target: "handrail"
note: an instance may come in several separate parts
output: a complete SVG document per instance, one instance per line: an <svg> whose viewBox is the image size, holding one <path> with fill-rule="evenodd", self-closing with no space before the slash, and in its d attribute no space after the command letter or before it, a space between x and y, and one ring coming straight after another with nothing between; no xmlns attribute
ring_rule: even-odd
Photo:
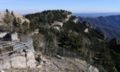
<svg viewBox="0 0 120 72"><path fill-rule="evenodd" d="M30 41L25 42L21 42L13 41L12 42L8 41L0 41L0 46L3 48L13 46L14 47L13 51L9 51L1 54L0 53L0 58L4 58L2 57L1 56L3 56L8 55L13 52L18 52L22 50L23 49L27 49L31 47L28 46L32 45L32 41L28 40ZM28 48L26 48L26 47L27 47Z"/></svg>

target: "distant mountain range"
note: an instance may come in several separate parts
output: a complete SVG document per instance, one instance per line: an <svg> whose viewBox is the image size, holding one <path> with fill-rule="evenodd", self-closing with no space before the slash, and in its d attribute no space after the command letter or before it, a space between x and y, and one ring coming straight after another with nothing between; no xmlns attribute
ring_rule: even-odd
<svg viewBox="0 0 120 72"><path fill-rule="evenodd" d="M120 13L118 12L110 12L108 13L74 13L72 14L77 16L84 17L94 17L105 16L118 15L120 15Z"/></svg>
<svg viewBox="0 0 120 72"><path fill-rule="evenodd" d="M120 15L110 15L111 16L106 16L92 17L94 16L88 17L84 17L80 16L79 19L83 21L87 21L88 22L93 26L100 29L103 33L104 31L105 36L110 39L115 38L120 39ZM110 14L106 14L108 15ZM78 14L77 16L79 16Z"/></svg>

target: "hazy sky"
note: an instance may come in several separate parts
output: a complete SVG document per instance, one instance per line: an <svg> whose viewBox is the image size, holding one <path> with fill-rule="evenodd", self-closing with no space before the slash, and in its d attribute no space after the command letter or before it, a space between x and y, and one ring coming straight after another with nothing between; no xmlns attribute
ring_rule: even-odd
<svg viewBox="0 0 120 72"><path fill-rule="evenodd" d="M120 0L0 0L0 10L2 11L6 9L6 8L12 10L21 12L25 13L28 12L32 12L45 10L50 9L63 9L70 10L70 11L78 13L79 12L83 13L84 11L84 13L99 12L120 12Z"/></svg>

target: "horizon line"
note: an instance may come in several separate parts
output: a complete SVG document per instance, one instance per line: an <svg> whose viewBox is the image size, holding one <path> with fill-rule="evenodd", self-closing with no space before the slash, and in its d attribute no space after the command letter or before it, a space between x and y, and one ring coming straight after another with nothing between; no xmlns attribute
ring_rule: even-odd
<svg viewBox="0 0 120 72"><path fill-rule="evenodd" d="M113 11L98 11L100 12L96 11L98 12L92 11L76 11L72 10L60 9L49 9L39 10L41 9L35 10L32 9L20 10L21 9L17 10L7 9L14 12L17 12L22 14L26 13L24 14L32 13L36 13L48 10L64 10L72 12L73 14L77 13L86 14L90 14L99 13L120 13L120 12L116 11L116 12L115 11L111 12ZM5 9L1 9L0 12L4 12L7 8Z"/></svg>

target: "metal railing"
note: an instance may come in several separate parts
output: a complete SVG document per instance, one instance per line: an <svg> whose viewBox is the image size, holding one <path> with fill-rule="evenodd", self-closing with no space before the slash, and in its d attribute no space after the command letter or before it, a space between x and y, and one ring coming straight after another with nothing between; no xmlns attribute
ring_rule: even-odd
<svg viewBox="0 0 120 72"><path fill-rule="evenodd" d="M8 51L4 53L2 53L0 54L0 58L4 58L3 57L10 54L11 53L18 52L24 49L28 49L32 47L29 46L32 46L32 41L28 40L30 41L25 42L21 42L13 41L0 41L0 47L4 48L7 47L13 46L13 50L12 51Z"/></svg>

